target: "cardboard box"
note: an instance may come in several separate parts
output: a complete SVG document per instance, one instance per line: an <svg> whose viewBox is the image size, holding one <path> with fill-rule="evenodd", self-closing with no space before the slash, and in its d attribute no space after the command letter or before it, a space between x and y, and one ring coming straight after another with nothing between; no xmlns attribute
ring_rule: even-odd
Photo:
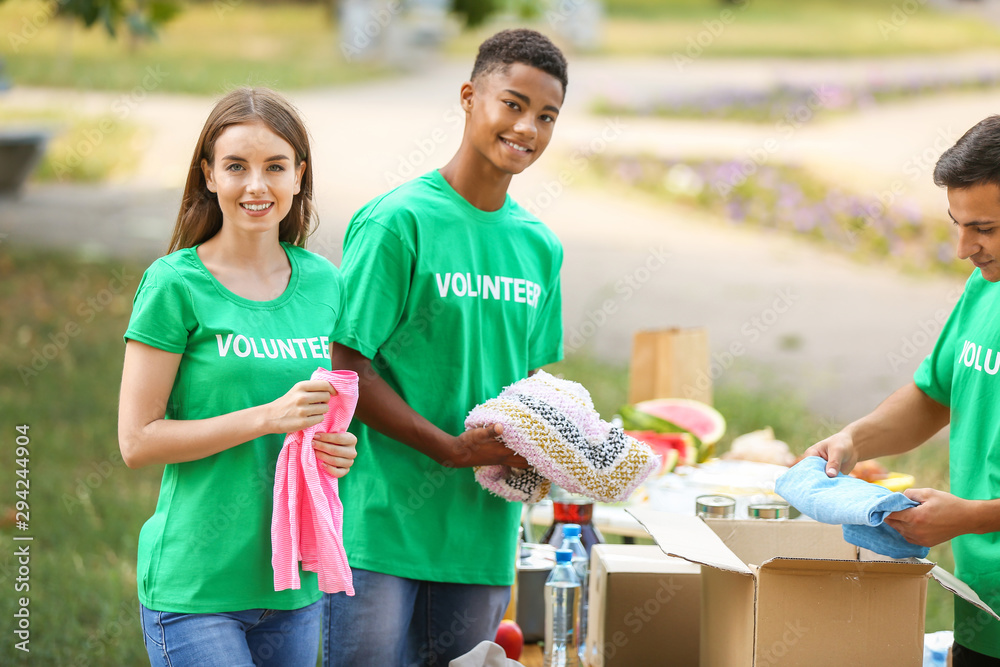
<svg viewBox="0 0 1000 667"><path fill-rule="evenodd" d="M698 664L700 608L700 566L679 559L666 556L659 547L652 545L602 545L592 547L590 578L590 601L586 658L588 667L644 667L667 666L689 667Z"/></svg>
<svg viewBox="0 0 1000 667"><path fill-rule="evenodd" d="M712 382L710 371L709 344L707 330L703 328L674 329L643 331L634 333L630 367L628 401L633 404L647 399L666 398L684 398L697 400L712 405Z"/></svg>
<svg viewBox="0 0 1000 667"><path fill-rule="evenodd" d="M884 665L897 667L922 665L926 588L928 577L996 617L995 613L968 587L952 575L923 559L894 560L862 550L843 541L841 527L809 521L703 520L698 517L634 508L627 510L643 524L666 554L702 564L702 589L700 663L703 667L726 667Z"/></svg>

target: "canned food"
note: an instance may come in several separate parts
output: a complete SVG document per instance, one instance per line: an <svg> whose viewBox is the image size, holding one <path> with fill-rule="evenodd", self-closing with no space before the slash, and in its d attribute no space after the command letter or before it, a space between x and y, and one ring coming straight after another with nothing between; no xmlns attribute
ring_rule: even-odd
<svg viewBox="0 0 1000 667"><path fill-rule="evenodd" d="M696 512L699 517L708 518L735 518L735 513L736 503L735 499L729 496L718 494L704 495L696 497Z"/></svg>
<svg viewBox="0 0 1000 667"><path fill-rule="evenodd" d="M790 507L787 503L777 502L753 504L748 506L748 517L756 519L764 519L779 520L788 519L790 514Z"/></svg>

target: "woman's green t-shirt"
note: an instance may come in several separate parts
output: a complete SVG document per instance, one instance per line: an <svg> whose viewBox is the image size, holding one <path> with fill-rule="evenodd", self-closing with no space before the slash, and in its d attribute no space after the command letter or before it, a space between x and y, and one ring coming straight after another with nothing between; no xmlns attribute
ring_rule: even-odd
<svg viewBox="0 0 1000 667"><path fill-rule="evenodd" d="M316 367L330 368L329 342L336 339L346 296L340 272L326 259L295 246L282 243L292 269L286 290L273 301L251 301L224 288L202 264L194 247L180 250L157 260L146 270L135 296L132 316L124 337L182 356L166 409L166 419L204 419L267 403L281 397L297 382L308 379ZM193 613L234 611L254 608L298 609L320 599L315 573L301 572L301 589L274 592L270 532L275 465L285 436L272 433L199 460L165 465L156 510L140 531L136 580L140 602L152 610Z"/></svg>

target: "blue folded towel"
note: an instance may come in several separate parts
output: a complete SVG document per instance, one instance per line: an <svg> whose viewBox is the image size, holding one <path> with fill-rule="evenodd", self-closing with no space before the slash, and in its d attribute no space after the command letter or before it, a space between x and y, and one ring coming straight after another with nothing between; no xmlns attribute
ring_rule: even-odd
<svg viewBox="0 0 1000 667"><path fill-rule="evenodd" d="M899 532L884 522L888 514L915 507L919 504L904 495L841 473L835 478L828 477L825 472L827 461L820 457L812 456L804 459L784 473L776 481L775 491L802 513L824 523L843 525L844 540L850 543L893 558L926 557L930 549L906 541Z"/></svg>

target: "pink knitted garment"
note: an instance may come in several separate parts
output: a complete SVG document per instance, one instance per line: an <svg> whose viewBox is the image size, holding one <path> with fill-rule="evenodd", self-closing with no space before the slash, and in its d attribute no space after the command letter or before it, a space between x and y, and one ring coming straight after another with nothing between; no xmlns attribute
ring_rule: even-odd
<svg viewBox="0 0 1000 667"><path fill-rule="evenodd" d="M539 371L535 375L508 386L498 396L474 408L465 420L466 429L501 423L503 432L500 438L506 446L524 457L532 467L524 470L498 465L475 467L475 476L480 486L510 501L536 502L547 496L550 480L568 491L606 502L624 501L660 464L649 447L625 434L622 429L603 421L595 410L589 393L582 385Z"/></svg>
<svg viewBox="0 0 1000 667"><path fill-rule="evenodd" d="M358 375L352 371L318 369L312 373L311 379L328 381L337 392L329 401L329 408L321 424L287 435L276 465L271 533L272 539L272 562L275 590L300 589L299 560L303 569L317 573L319 589L329 593L346 591L348 595L354 595L352 575L344 548L342 535L343 507L338 494L338 480L319 467L312 444L315 433L343 433L351 422L358 399Z"/></svg>

